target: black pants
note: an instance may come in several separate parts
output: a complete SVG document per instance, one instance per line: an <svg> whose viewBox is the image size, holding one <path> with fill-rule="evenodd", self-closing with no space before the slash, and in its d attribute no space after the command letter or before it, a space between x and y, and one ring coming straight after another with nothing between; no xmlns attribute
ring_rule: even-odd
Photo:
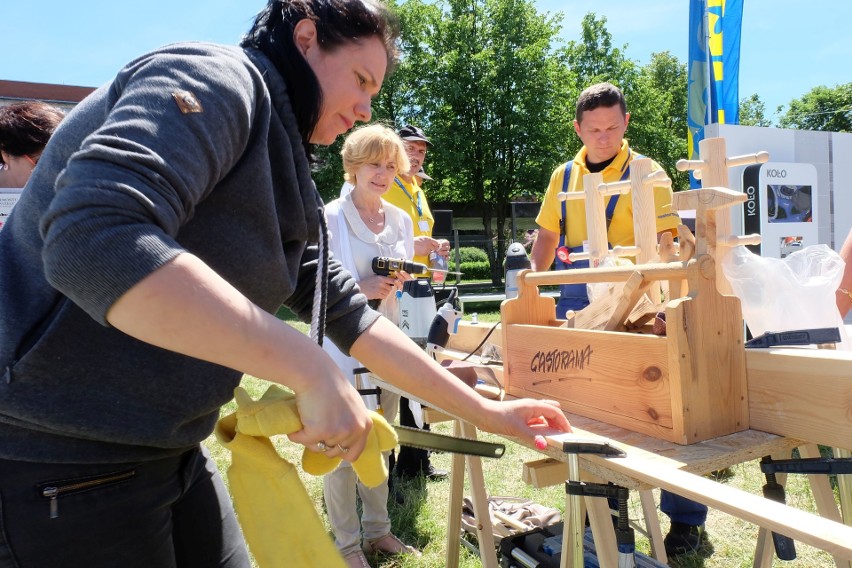
<svg viewBox="0 0 852 568"><path fill-rule="evenodd" d="M413 477L418 475L423 472L428 472L430 467L429 452L423 449L406 446L400 446L399 454L395 461L395 470L397 475L401 477ZM409 406L409 400L403 396L400 401L399 416L399 421L400 425L410 427L418 427ZM424 424L423 429L428 431L430 429L428 424Z"/></svg>
<svg viewBox="0 0 852 568"><path fill-rule="evenodd" d="M178 456L150 462L122 464L48 464L0 460L0 568L249 568L250 561L228 494L215 465L200 447Z"/></svg>

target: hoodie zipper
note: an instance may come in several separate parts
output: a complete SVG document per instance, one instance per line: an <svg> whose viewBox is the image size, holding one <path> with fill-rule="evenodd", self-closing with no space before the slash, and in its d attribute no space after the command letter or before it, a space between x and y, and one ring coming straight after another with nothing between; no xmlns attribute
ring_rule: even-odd
<svg viewBox="0 0 852 568"><path fill-rule="evenodd" d="M126 481L135 476L136 470L126 470L128 471L116 472L92 478L82 478L75 480L67 480L43 483L38 486L40 493L43 498L49 499L49 518L53 519L59 517L58 508L58 497L100 488L120 483Z"/></svg>

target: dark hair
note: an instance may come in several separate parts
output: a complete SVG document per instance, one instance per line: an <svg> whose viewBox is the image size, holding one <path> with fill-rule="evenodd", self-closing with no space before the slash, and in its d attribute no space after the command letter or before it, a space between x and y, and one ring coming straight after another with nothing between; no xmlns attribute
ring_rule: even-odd
<svg viewBox="0 0 852 568"><path fill-rule="evenodd" d="M39 156L58 125L64 117L63 111L58 108L39 101L24 101L0 107L0 149L8 154L18 157L26 155L35 158Z"/></svg>
<svg viewBox="0 0 852 568"><path fill-rule="evenodd" d="M317 78L295 44L293 36L296 24L306 18L316 22L318 44L322 49L332 51L346 44L375 36L382 40L388 55L388 74L396 61L399 30L397 20L385 5L378 0L270 0L267 6L256 17L252 27L239 44L243 47L253 47L265 53L275 64L287 83L299 130L306 148L319 118L322 105L322 92Z"/></svg>
<svg viewBox="0 0 852 568"><path fill-rule="evenodd" d="M581 122L583 112L594 110L600 107L612 107L619 104L623 115L627 112L626 102L623 94L620 89L608 82L604 82L595 84L585 89L580 95L577 100L575 117L578 122Z"/></svg>

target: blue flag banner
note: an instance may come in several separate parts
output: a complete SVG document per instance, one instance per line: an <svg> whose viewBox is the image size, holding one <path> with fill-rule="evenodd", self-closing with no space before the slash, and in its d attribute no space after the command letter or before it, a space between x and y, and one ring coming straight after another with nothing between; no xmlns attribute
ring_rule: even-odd
<svg viewBox="0 0 852 568"><path fill-rule="evenodd" d="M698 145L703 136L704 125L715 123L724 124L737 124L739 120L738 112L739 102L738 83L743 0L690 0L689 25L688 78L688 136L690 159L698 159Z"/></svg>

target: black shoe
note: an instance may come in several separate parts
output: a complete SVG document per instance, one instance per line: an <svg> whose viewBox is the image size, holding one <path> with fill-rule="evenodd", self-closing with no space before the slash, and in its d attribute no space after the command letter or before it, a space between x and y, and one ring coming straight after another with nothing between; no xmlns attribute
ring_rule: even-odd
<svg viewBox="0 0 852 568"><path fill-rule="evenodd" d="M443 481L449 477L449 471L435 468L431 465L422 473L427 480L432 481Z"/></svg>
<svg viewBox="0 0 852 568"><path fill-rule="evenodd" d="M689 525L673 521L669 532L664 539L664 544L668 558L675 558L689 554L696 554L704 558L710 557L713 553L713 546L703 526Z"/></svg>
<svg viewBox="0 0 852 568"><path fill-rule="evenodd" d="M424 478L430 481L441 481L448 478L449 472L445 470L436 469L430 463L429 466L419 470L412 471L408 470L401 470L396 473L401 481L410 481L419 478Z"/></svg>

